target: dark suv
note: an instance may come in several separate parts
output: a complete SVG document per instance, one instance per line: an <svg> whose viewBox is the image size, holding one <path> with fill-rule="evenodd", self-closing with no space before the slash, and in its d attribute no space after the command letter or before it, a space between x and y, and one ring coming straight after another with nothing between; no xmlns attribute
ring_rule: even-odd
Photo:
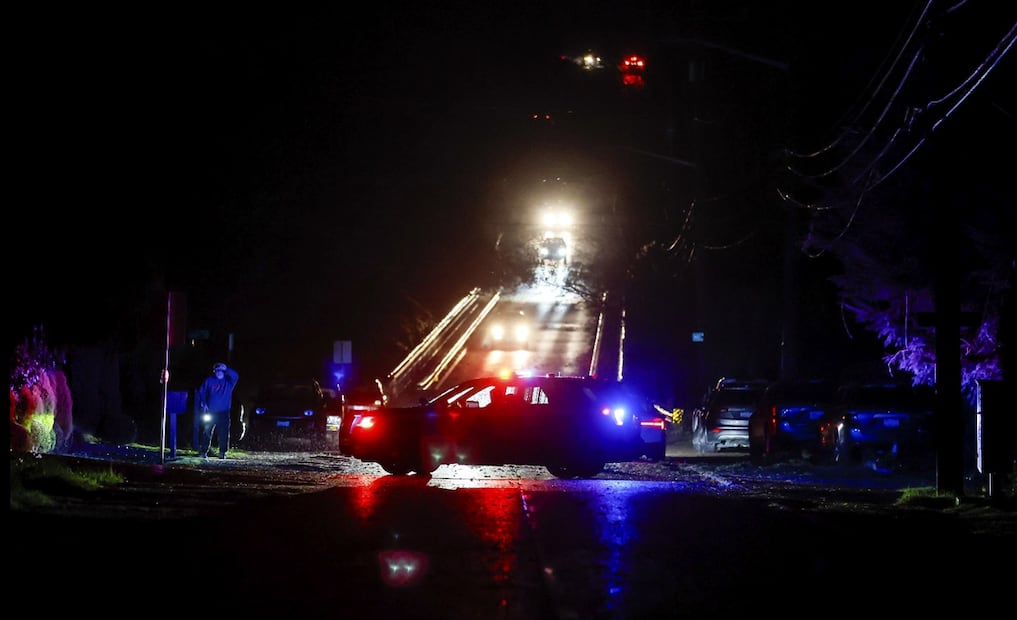
<svg viewBox="0 0 1017 620"><path fill-rule="evenodd" d="M786 458L795 459L802 458L809 459L815 454L819 443L819 420L830 408L836 386L833 381L823 378L801 378L781 380L773 383L766 389L749 421L749 450L752 463L767 464Z"/></svg>
<svg viewBox="0 0 1017 620"><path fill-rule="evenodd" d="M934 424L935 390L929 386L890 382L886 383L864 383L843 385L838 388L829 411L819 419L819 444L815 461L865 465L880 473L890 473L903 467L933 467L935 462Z"/></svg>
<svg viewBox="0 0 1017 620"><path fill-rule="evenodd" d="M246 429L244 441L250 446L269 447L279 447L293 441L310 444L315 447L333 448L337 445L341 412L340 403L334 390L322 387L316 380L306 382L274 383L264 386L244 408Z"/></svg>
<svg viewBox="0 0 1017 620"><path fill-rule="evenodd" d="M747 451L749 447L749 420L769 382L764 380L746 380L721 378L706 394L701 405L694 410L691 423L693 448L701 454L725 451Z"/></svg>
<svg viewBox="0 0 1017 620"><path fill-rule="evenodd" d="M536 376L479 377L448 388L439 395L414 407L387 407L363 414L355 414L350 426L349 453L360 460L377 463L389 473L400 475L413 471L427 475L443 464L488 465L542 465L553 475L563 478L591 477L600 473L608 462L639 460L647 449L641 434L640 418L634 411L639 407L628 391L620 389L617 382L587 377Z"/></svg>

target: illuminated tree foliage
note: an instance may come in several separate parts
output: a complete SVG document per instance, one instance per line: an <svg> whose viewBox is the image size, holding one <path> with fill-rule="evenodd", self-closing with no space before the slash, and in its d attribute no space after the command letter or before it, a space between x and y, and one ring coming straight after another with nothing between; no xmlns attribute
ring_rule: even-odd
<svg viewBox="0 0 1017 620"><path fill-rule="evenodd" d="M1006 155L1014 137L1012 84L1014 63L1008 55L1014 43L1013 10L997 3L928 4L929 10L913 14L901 28L909 36L896 38L890 56L897 61L881 64L856 100L837 120L826 138L797 150L788 150L789 190L786 202L808 210L811 227L802 247L810 254L829 252L838 259L843 272L834 278L844 313L881 338L889 368L913 374L914 383L936 383L936 326L960 325L961 382L970 402L977 379L1002 379L1002 321L1013 278L1015 250L1012 158Z"/></svg>
<svg viewBox="0 0 1017 620"><path fill-rule="evenodd" d="M11 366L10 387L10 449L21 452L53 452L65 448L69 443L73 429L72 414L73 402L65 374L61 368L65 362L62 355L48 346L43 328L35 327L33 334L16 347Z"/></svg>
<svg viewBox="0 0 1017 620"><path fill-rule="evenodd" d="M973 403L976 380L1002 379L1000 321L1012 279L1014 238L1010 227L1003 222L1009 211L1001 194L973 191L951 196L939 196L913 179L882 198L872 198L844 208L816 212L804 248L809 253L830 252L836 256L843 270L831 279L837 287L843 314L879 337L886 351L884 360L891 370L909 374L917 385L936 383L935 322L937 278L949 279L947 285L959 288L961 308L944 310L962 315L960 351L963 390ZM947 234L936 228L951 223Z"/></svg>

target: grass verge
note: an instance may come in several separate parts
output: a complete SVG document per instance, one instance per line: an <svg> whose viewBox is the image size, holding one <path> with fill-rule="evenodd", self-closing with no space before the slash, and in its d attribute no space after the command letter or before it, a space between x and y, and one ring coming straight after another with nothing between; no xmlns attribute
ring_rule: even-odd
<svg viewBox="0 0 1017 620"><path fill-rule="evenodd" d="M73 494L85 494L121 484L125 481L124 477L113 469L112 464L96 468L80 468L69 466L57 459L41 458L35 455L15 455L12 452L10 474L10 510L25 510L56 505L53 496Z"/></svg>

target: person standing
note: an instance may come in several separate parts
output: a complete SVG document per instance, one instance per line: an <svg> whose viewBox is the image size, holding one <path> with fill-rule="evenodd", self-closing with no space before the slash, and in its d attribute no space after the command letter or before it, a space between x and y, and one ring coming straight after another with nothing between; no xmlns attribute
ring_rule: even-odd
<svg viewBox="0 0 1017 620"><path fill-rule="evenodd" d="M213 365L212 375L206 378L195 394L195 415L201 416L198 451L201 458L206 458L211 447L213 435L218 435L219 459L225 459L229 448L231 410L232 406L232 394L239 377L236 371L219 362Z"/></svg>

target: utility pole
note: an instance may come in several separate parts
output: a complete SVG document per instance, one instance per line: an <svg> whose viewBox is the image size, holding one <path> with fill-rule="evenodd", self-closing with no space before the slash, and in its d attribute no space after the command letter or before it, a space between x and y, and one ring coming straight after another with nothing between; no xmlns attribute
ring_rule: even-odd
<svg viewBox="0 0 1017 620"><path fill-rule="evenodd" d="M964 435L963 403L961 390L960 311L960 285L958 239L955 233L956 224L948 221L960 206L955 204L943 204L937 210L940 221L936 229L935 286L936 407L934 413L935 425L937 493L957 496L963 496L963 441Z"/></svg>

